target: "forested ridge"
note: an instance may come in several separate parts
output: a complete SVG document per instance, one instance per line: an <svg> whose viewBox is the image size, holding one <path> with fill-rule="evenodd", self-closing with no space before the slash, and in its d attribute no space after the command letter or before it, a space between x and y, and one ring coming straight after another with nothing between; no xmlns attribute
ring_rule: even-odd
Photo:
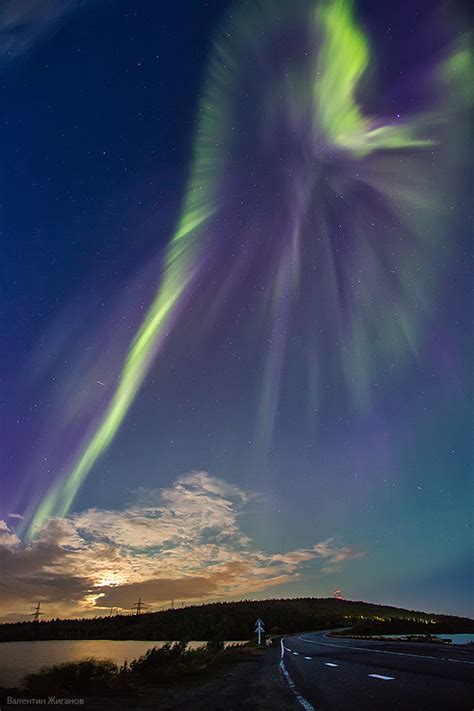
<svg viewBox="0 0 474 711"><path fill-rule="evenodd" d="M267 632L274 635L295 633L312 630L354 626L366 629L376 625L378 633L381 629L435 634L439 633L474 632L474 621L470 619L408 610L358 601L341 600L330 598L292 598L213 603L136 615L122 615L77 619L59 619L0 624L0 641L81 639L192 640L247 640L252 637L256 619L260 617L264 621Z"/></svg>

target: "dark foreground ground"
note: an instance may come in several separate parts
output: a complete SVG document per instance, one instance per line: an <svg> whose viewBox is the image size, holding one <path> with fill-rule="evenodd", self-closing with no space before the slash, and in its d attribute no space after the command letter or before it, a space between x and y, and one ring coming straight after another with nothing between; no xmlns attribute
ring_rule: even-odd
<svg viewBox="0 0 474 711"><path fill-rule="evenodd" d="M259 649L253 647L241 648L218 658L222 660L205 674L182 674L184 667L179 665L172 684L157 686L134 686L135 696L128 699L125 694L118 698L86 698L82 704L73 706L88 711L141 711L155 709L159 711L298 711L376 711L472 711L474 707L474 650L469 647L456 647L435 642L429 644L394 641L378 641L336 637L325 631L288 636L274 641L274 647ZM21 702L21 692L0 690L0 709L10 709L17 705L30 705L32 700ZM71 703L45 700L41 706L72 707ZM8 703L7 694L19 700Z"/></svg>
<svg viewBox="0 0 474 711"><path fill-rule="evenodd" d="M106 698L86 699L84 704L75 706L56 704L55 708L77 708L89 711L138 711L155 709L159 711L250 711L257 709L272 711L301 711L301 707L283 679L279 670L280 652L278 647L254 651L247 660L218 669L213 676L202 681L187 681L182 685L143 690L139 697L131 698L110 699ZM18 699L22 694L16 691L0 693L0 709L15 708L13 704L7 705L7 693ZM52 704L46 704L39 708L53 708Z"/></svg>

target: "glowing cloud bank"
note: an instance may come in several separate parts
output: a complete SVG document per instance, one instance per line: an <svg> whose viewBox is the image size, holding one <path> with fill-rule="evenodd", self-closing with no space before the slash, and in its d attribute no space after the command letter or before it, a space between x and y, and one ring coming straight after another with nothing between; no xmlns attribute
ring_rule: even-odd
<svg viewBox="0 0 474 711"><path fill-rule="evenodd" d="M308 547L269 553L259 548L241 529L240 517L258 495L242 490L204 472L192 472L175 480L171 487L157 491L145 490L131 506L124 510L89 509L62 519L51 518L38 532L34 542L24 543L11 531L7 523L0 519L0 562L3 575L16 581L15 587L8 584L0 588L0 606L21 600L28 604L32 596L38 596L47 604L49 615L93 615L113 607L129 610L137 595L146 595L146 601L158 608L170 598L192 601L223 599L273 589L304 579L310 565L322 592L330 584L325 577L355 565L366 556L364 551L333 538L313 543Z"/></svg>
<svg viewBox="0 0 474 711"><path fill-rule="evenodd" d="M263 449L270 445L282 379L288 363L306 378L311 410L323 397L323 385L332 381L360 408L368 405L373 384L381 374L393 372L417 356L432 297L433 276L459 168L463 110L468 102L469 55L461 43L448 49L443 60L431 67L425 79L431 102L412 115L377 117L365 114L360 97L369 90L364 80L371 61L367 38L356 22L349 0L276 2L244 2L231 13L215 44L200 105L191 171L177 228L169 244L156 297L130 347L115 390L94 433L84 441L66 477L54 484L36 510L29 531L31 536L51 517L66 517L86 476L113 440L153 362L192 297L211 317L228 306L237 291L261 307L262 350L267 352L257 426Z"/></svg>

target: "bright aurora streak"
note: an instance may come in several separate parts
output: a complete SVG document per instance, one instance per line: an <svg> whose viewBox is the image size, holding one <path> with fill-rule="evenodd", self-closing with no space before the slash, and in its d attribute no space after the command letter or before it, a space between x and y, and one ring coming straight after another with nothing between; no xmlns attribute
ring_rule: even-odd
<svg viewBox="0 0 474 711"><path fill-rule="evenodd" d="M356 407L368 407L377 372L390 361L394 376L408 358L416 357L424 323L429 321L433 276L445 231L443 225L447 196L455 192L463 130L463 111L468 101L469 54L460 38L438 62L426 71L431 103L408 116L374 117L363 109L371 94L369 41L357 23L350 0L277 2L241 2L227 18L214 45L200 104L191 171L177 228L169 243L156 296L130 346L116 386L93 434L83 441L66 476L56 480L36 509L28 533L31 538L49 517L67 515L84 480L114 438L158 354L191 299L216 314L243 288L259 303L266 360L258 411L257 433L263 452L270 446L282 378L288 363L305 374L309 401L325 403L322 382L334 381Z"/></svg>

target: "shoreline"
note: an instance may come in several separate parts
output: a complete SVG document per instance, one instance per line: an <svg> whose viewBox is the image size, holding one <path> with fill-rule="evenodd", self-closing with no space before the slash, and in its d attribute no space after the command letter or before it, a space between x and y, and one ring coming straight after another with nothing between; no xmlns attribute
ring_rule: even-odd
<svg viewBox="0 0 474 711"><path fill-rule="evenodd" d="M56 702L41 704L48 706L57 705L85 709L89 711L118 711L122 709L129 711L148 711L158 708L162 711L209 711L210 707L214 711L246 711L250 708L256 708L272 711L276 708L282 711L294 711L301 708L279 672L279 647L275 646L266 648L249 648L250 652L246 658L221 665L204 676L192 677L185 677L178 683L158 685L149 684L143 685L135 696L86 696L78 703L74 703L79 697L71 695L70 700L64 699L65 703L56 703L60 696L56 694ZM18 705L29 705L26 700L28 696L19 689L0 688L0 704L6 704L8 696L26 701L19 701ZM9 702L13 707L17 704Z"/></svg>

